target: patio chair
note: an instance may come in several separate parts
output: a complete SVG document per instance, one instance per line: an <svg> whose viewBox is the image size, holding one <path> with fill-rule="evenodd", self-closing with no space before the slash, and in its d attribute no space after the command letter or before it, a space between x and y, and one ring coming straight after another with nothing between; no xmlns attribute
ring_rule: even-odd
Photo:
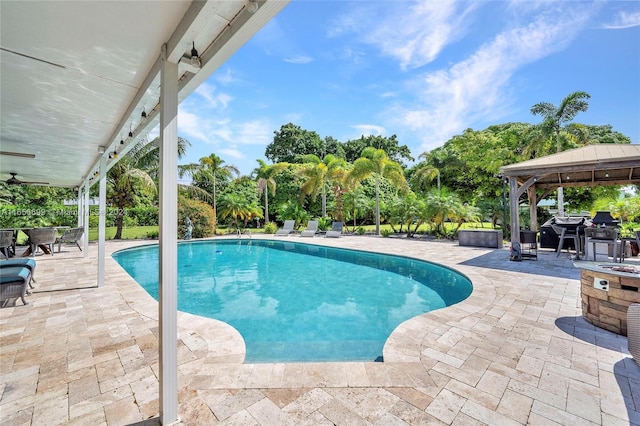
<svg viewBox="0 0 640 426"><path fill-rule="evenodd" d="M593 252L593 261L595 261L597 253L596 250L596 244L607 244L607 246L613 245L612 254L613 262L617 262L618 256L618 228L606 227L608 228L585 228L585 260L588 256L591 249Z"/></svg>
<svg viewBox="0 0 640 426"><path fill-rule="evenodd" d="M285 220L285 222L282 228L278 229L275 234L277 236L287 236L294 231L295 221L296 220Z"/></svg>
<svg viewBox="0 0 640 426"><path fill-rule="evenodd" d="M58 245L58 252L61 252L61 243L67 243L74 244L82 251L82 249L79 242L82 237L84 230L83 226L77 228L72 228L65 231L62 236L58 237L55 241Z"/></svg>
<svg viewBox="0 0 640 426"><path fill-rule="evenodd" d="M337 238L341 236L342 235L343 223L341 222L333 222L332 225L332 229L326 232L325 237L330 237Z"/></svg>
<svg viewBox="0 0 640 426"><path fill-rule="evenodd" d="M6 231L0 231L0 252L7 260L11 254L11 249L13 246L13 231L8 230Z"/></svg>
<svg viewBox="0 0 640 426"><path fill-rule="evenodd" d="M54 228L37 228L26 231L29 237L29 242L31 250L31 255L35 257L36 250L40 247L43 251L45 253L53 255L54 253L53 246L56 241L57 235L57 230ZM46 253L48 249L49 253Z"/></svg>
<svg viewBox="0 0 640 426"><path fill-rule="evenodd" d="M27 292L27 286L30 280L31 274L31 269L24 267L9 267L5 268L0 268L0 306L4 307L9 305L10 301L20 298L25 306L29 303L24 299ZM15 305L15 300L12 304Z"/></svg>
<svg viewBox="0 0 640 426"><path fill-rule="evenodd" d="M558 236L559 240L557 250L557 257L560 255L565 242L565 240L573 240L576 253L576 259L579 259L580 249L580 239L577 233L570 233L568 229L560 226L552 225L552 228ZM569 256L569 250L567 247L567 253Z"/></svg>
<svg viewBox="0 0 640 426"><path fill-rule="evenodd" d="M303 237L314 237L318 230L318 221L316 220L312 220L308 222L307 227L304 231L301 232L300 236Z"/></svg>

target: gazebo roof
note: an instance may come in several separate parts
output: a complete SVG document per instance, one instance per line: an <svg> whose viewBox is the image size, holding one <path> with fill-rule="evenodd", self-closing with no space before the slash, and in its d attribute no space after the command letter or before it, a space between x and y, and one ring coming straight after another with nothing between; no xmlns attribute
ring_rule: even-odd
<svg viewBox="0 0 640 426"><path fill-rule="evenodd" d="M640 184L640 144L595 144L503 167L501 171L505 177L516 177L520 184L534 178L536 188L612 185Z"/></svg>

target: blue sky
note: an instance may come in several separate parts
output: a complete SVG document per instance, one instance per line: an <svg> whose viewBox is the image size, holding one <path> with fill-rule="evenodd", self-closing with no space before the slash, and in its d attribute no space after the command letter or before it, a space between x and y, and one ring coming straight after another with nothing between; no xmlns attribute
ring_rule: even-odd
<svg viewBox="0 0 640 426"><path fill-rule="evenodd" d="M576 122L594 125L609 125L631 138L632 143L640 143L640 1L329 1L294 0L179 106L179 134L193 144L180 164L195 162L213 152L248 175L257 165L256 158L264 158L265 148L282 125L290 122L342 142L368 134L397 135L400 143L408 145L414 157L443 145L450 138L468 128L481 130L491 125L515 121L538 123L540 118L530 114L531 105L542 101L559 105L562 99L576 90L590 93L589 110L576 116Z"/></svg>

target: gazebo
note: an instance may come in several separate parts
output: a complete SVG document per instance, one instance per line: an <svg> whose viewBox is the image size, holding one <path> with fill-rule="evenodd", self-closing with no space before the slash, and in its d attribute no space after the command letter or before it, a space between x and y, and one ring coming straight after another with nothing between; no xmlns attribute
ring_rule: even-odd
<svg viewBox="0 0 640 426"><path fill-rule="evenodd" d="M526 193L528 198L530 208L531 230L537 231L537 214L536 207L539 201L559 187L589 187L605 185L624 185L640 183L640 144L595 144L503 167L500 172L509 180L510 225L512 230L520 230L519 211L519 198ZM520 242L520 232L511 232L511 242ZM538 194L537 189L543 189L542 193Z"/></svg>

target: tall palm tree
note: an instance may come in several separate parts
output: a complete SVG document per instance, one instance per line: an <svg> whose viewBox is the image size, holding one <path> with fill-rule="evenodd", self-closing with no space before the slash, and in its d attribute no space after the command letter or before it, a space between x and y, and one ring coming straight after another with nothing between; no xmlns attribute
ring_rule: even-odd
<svg viewBox="0 0 640 426"><path fill-rule="evenodd" d="M107 200L117 208L116 223L116 233L113 239L120 239L122 234L124 209L135 206L139 196L146 191L154 193L158 190L154 181L158 175L160 151L159 146L159 137L151 141L143 140L138 143L107 172ZM182 157L190 144L186 139L178 138L178 158Z"/></svg>
<svg viewBox="0 0 640 426"><path fill-rule="evenodd" d="M541 102L534 105L531 109L531 114L542 116L543 120L540 126L542 133L554 138L556 143L556 153L562 152L561 134L563 130L563 125L572 121L579 112L587 111L588 105L589 93L578 91L570 94L562 100L558 107L548 102ZM558 214L564 217L563 194L563 188L559 187L557 192L558 196Z"/></svg>
<svg viewBox="0 0 640 426"><path fill-rule="evenodd" d="M389 159L384 150L371 147L367 147L362 152L361 157L356 160L348 174L347 181L355 182L359 182L371 176L375 177L376 205L376 235L380 235L380 216L379 193L380 180L384 177L399 188L406 189L407 183L402 168L399 163Z"/></svg>
<svg viewBox="0 0 640 426"><path fill-rule="evenodd" d="M144 140L134 146L127 155L133 158L138 167L139 168L146 171L154 180L157 180L160 161L160 149L159 151L160 138L157 137L148 142ZM182 158L185 154L187 148L191 146L190 142L184 138L178 137L177 142L178 158Z"/></svg>
<svg viewBox="0 0 640 426"><path fill-rule="evenodd" d="M326 156L322 160L314 154L302 155L303 167L296 173L304 179L300 191L301 201L307 196L314 198L320 193L322 201L322 218L326 218L326 202L327 192L334 188L334 192L339 192L340 185L339 182L345 176L346 164L345 160L330 154Z"/></svg>
<svg viewBox="0 0 640 426"><path fill-rule="evenodd" d="M258 159L259 167L253 170L253 174L257 179L258 197L260 198L264 193L265 201L265 215L264 213L265 223L269 222L268 194L275 195L276 191L276 182L274 177L279 171L288 167L290 163L277 163L269 166L265 161Z"/></svg>
<svg viewBox="0 0 640 426"><path fill-rule="evenodd" d="M214 236L217 228L217 202L216 198L217 188L217 178L230 179L234 176L239 176L240 172L234 165L224 165L225 161L213 153L206 157L202 157L198 163L193 163L179 166L179 175L182 179L185 175L190 175L194 181L194 185L199 187L212 194L214 213Z"/></svg>
<svg viewBox="0 0 640 426"><path fill-rule="evenodd" d="M123 226L124 209L133 207L137 204L138 198L144 191L156 193L156 184L146 171L139 169L134 159L128 156L124 156L107 172L107 199L111 204L117 208L116 219L116 233L113 239L121 239Z"/></svg>

